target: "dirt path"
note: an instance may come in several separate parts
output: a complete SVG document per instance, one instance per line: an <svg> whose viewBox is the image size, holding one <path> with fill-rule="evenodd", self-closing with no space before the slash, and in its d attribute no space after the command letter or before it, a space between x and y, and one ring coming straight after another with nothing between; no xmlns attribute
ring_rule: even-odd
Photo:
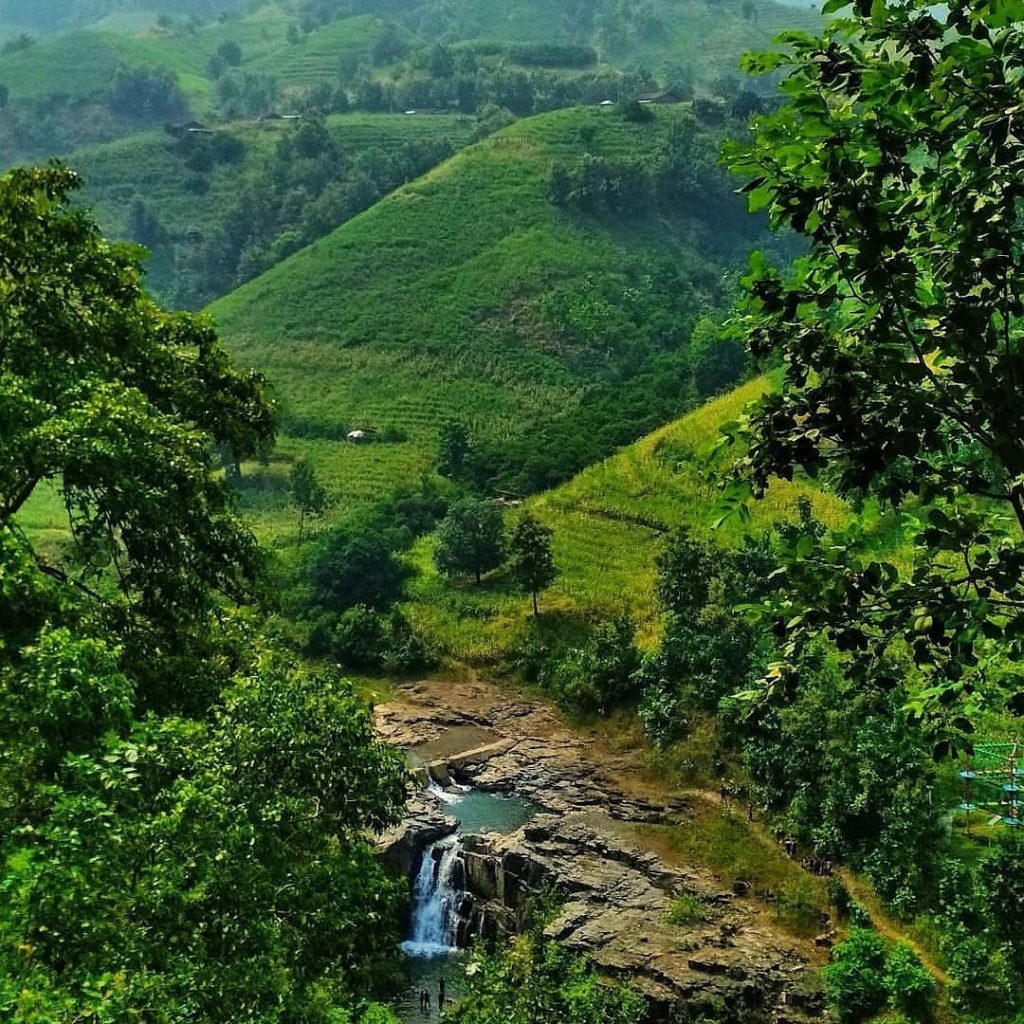
<svg viewBox="0 0 1024 1024"><path fill-rule="evenodd" d="M860 905L869 918L873 927L884 937L894 942L903 942L910 946L918 956L926 970L944 987L949 985L949 975L939 967L920 944L908 936L898 923L883 909L878 898L867 883L845 868L839 868L837 873L855 901Z"/></svg>

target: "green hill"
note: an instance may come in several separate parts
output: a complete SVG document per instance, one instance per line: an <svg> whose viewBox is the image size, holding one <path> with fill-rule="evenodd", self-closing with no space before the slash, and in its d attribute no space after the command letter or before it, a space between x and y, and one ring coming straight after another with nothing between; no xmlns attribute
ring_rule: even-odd
<svg viewBox="0 0 1024 1024"><path fill-rule="evenodd" d="M0 27L16 26L19 31L45 33L98 24L111 25L131 25L152 23L159 14L164 13L178 17L193 16L208 17L245 6L245 0L0 0Z"/></svg>
<svg viewBox="0 0 1024 1024"><path fill-rule="evenodd" d="M195 113L203 114L213 91L207 72L208 61L221 43L230 39L240 44L245 62L263 60L270 52L287 48L286 33L290 20L284 9L270 4L240 18L206 24L190 30L182 28L162 29L152 25L138 31L78 30L46 38L29 47L0 57L0 81L9 86L11 102L35 99L45 95L65 94L82 99L105 89L118 65L165 67L175 72L188 98L196 105Z"/></svg>
<svg viewBox="0 0 1024 1024"><path fill-rule="evenodd" d="M331 150L322 154L313 173L281 147L301 129L287 121L235 123L218 127L216 135L196 135L175 139L160 129L138 133L108 144L81 149L71 160L84 179L83 203L92 206L103 229L113 238L130 238L150 248L149 285L158 298L170 304L194 308L237 283L238 265L243 248L251 265L257 244L265 245L267 262L275 258L281 236L294 237L293 250L302 243L304 217L328 187L356 178L371 191L361 201L367 204L467 143L473 126L468 119L453 115L414 118L397 115L352 113L325 119ZM244 203L259 196L264 215L248 234L234 238L236 223L250 218ZM324 211L331 228L344 218L345 207ZM307 239L322 233L318 225L306 224ZM367 182L366 172L373 171L377 179Z"/></svg>
<svg viewBox="0 0 1024 1024"><path fill-rule="evenodd" d="M747 217L716 162L721 129L702 126L683 108L660 110L653 124L632 124L613 110L571 109L521 121L459 155L209 308L234 356L268 374L283 406L282 464L266 474L268 487L280 489L288 462L301 455L312 457L342 509L414 480L436 463L438 430L447 420L464 420L477 440L498 446L540 438L556 423L568 442L574 413L596 387L625 389L643 371L684 354L692 325L702 313L728 302L730 275L743 265L749 246L764 240L761 221ZM644 161L654 166L668 154L681 163L663 171L681 191L672 204L647 206L632 213L586 213L558 208L547 196L553 166L581 164L591 172L625 167L625 177L640 180ZM264 525L280 531L292 526L281 494L266 497ZM354 427L387 431L391 442L355 446L339 440ZM677 412L686 404L686 387L673 381L671 399ZM671 410L627 439L671 417ZM684 184L691 171L701 188ZM614 405L606 415L622 419Z"/></svg>
<svg viewBox="0 0 1024 1024"><path fill-rule="evenodd" d="M360 15L330 23L317 30L300 37L297 42L276 47L245 63L246 68L272 75L280 82L289 86L310 87L322 82L333 82L337 79L339 68L344 60L356 63L369 60L373 46L385 28L386 22L381 18L371 15Z"/></svg>

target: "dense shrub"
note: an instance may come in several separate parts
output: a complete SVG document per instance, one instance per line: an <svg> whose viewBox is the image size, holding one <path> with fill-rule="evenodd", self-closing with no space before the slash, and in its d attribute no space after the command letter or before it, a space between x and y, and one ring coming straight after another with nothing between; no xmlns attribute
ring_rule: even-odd
<svg viewBox="0 0 1024 1024"><path fill-rule="evenodd" d="M377 669L380 665L386 637L386 631L381 617L378 613L364 605L357 605L348 609L338 616L330 635L330 654L346 666L359 669Z"/></svg>
<svg viewBox="0 0 1024 1024"><path fill-rule="evenodd" d="M636 677L640 664L640 655L635 643L632 623L625 617L597 626L586 645L572 648L542 671L541 682L560 704L579 714L605 714L615 708L636 700L638 696Z"/></svg>
<svg viewBox="0 0 1024 1024"><path fill-rule="evenodd" d="M409 571L396 553L404 546L397 537L390 537L381 530L378 523L357 521L334 528L318 543L310 564L309 573L317 606L340 613L359 604L374 608L385 608L399 598Z"/></svg>
<svg viewBox="0 0 1024 1024"><path fill-rule="evenodd" d="M498 1021L569 1022L576 1024L637 1024L644 1016L644 1000L628 988L610 985L598 975L585 959L567 951L558 944L532 933L516 937L509 946L493 955L480 951L475 954L469 990L446 1018L457 1024L494 1024Z"/></svg>
<svg viewBox="0 0 1024 1024"><path fill-rule="evenodd" d="M872 1016L886 1005L888 996L885 973L886 963L886 945L881 937L868 929L855 929L847 940L835 947L831 961L822 971L828 1001L842 1024L855 1024Z"/></svg>
<svg viewBox="0 0 1024 1024"><path fill-rule="evenodd" d="M925 1019L930 1014L936 995L935 980L923 966L914 950L904 943L896 943L888 953L885 968L885 984L891 1007L916 1020Z"/></svg>
<svg viewBox="0 0 1024 1024"><path fill-rule="evenodd" d="M174 73L166 68L127 67L122 65L116 70L108 90L108 102L112 111L123 117L150 123L162 120L179 118L187 113L187 103Z"/></svg>

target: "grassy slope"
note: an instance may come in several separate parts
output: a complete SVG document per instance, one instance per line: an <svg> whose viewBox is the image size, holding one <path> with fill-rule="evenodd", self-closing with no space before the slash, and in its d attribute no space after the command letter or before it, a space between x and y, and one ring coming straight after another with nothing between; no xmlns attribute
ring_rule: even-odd
<svg viewBox="0 0 1024 1024"><path fill-rule="evenodd" d="M668 534L681 525L702 538L727 547L736 546L746 534L759 535L779 523L797 521L799 498L809 498L816 518L830 528L841 528L849 519L847 504L812 482L775 480L762 500L751 503L749 524L734 517L720 524L719 492L712 475L731 455L715 450L723 428L772 385L769 377L758 377L644 438L601 463L591 466L565 485L530 499L526 507L554 531L553 549L560 576L542 601L553 629L562 621L570 628L626 614L639 627L641 638L651 642L657 635L656 560ZM499 577L479 588L451 584L437 573L432 564L433 539L421 540L411 555L419 574L412 584L410 609L417 622L453 656L469 662L501 658L530 613L530 602ZM901 535L891 519L882 519L875 528L879 551L902 565ZM510 512L507 517L511 524L519 513Z"/></svg>
<svg viewBox="0 0 1024 1024"><path fill-rule="evenodd" d="M591 148L603 155L631 155L653 147L682 111L663 110L656 126L632 126L610 111L570 110L529 119L468 150L209 308L236 358L269 374L289 415L300 414L325 428L348 426L396 427L410 434L408 443L359 447L328 441L301 441L286 434L279 448L285 457L310 454L343 506L414 479L435 461L437 428L448 419L460 416L478 433L501 437L522 424L545 419L575 404L587 375L546 334L536 306L553 285L616 271L629 259L661 255L692 258L699 245L682 237L699 222L700 210L683 211L677 230L660 218L608 229L558 212L545 197L551 160L580 153L580 125L593 125L597 134ZM269 522L281 529L291 520L286 514ZM595 355L587 369L598 372L600 357Z"/></svg>
<svg viewBox="0 0 1024 1024"><path fill-rule="evenodd" d="M104 90L119 64L161 66L174 70L196 113L205 113L214 89L205 71L210 57L224 40L233 40L242 47L244 68L276 74L282 86L310 83L308 52L319 53L315 66L320 71L311 78L334 78L339 57L345 49L366 53L375 38L377 19L366 17L337 22L296 46L289 46L285 35L292 18L280 7L271 3L239 18L207 24L192 32L149 27L136 31L111 31L106 28L74 31L43 40L27 50L0 57L0 80L9 86L12 101L35 98L56 92L84 97Z"/></svg>
<svg viewBox="0 0 1024 1024"><path fill-rule="evenodd" d="M727 545L739 542L746 528L759 533L779 521L795 520L797 501L803 494L811 500L817 517L830 526L841 526L847 515L843 502L807 483L775 481L764 501L754 504L749 528L731 522L716 531L717 491L708 478L711 450L724 426L769 385L762 376L700 408L585 471L564 486L533 498L526 507L554 530L554 553L560 576L542 602L551 622L593 621L628 614L649 638L656 632L655 561L669 531L684 524L695 533ZM501 657L529 614L529 602L499 579L479 589L449 585L432 567L432 538L425 538L412 553L419 574L412 586L410 609L415 620L453 656L470 661L491 660Z"/></svg>
<svg viewBox="0 0 1024 1024"><path fill-rule="evenodd" d="M814 31L820 27L821 19L814 4L801 8L765 0L754 0L754 15L748 19L741 14L742 0L721 0L717 2L656 0L655 8L667 32L666 38L636 44L629 52L629 60L642 62L657 73L665 66L684 65L693 69L697 82L707 85L720 75L737 73L739 59L746 52L763 48L782 31L789 29Z"/></svg>
<svg viewBox="0 0 1024 1024"><path fill-rule="evenodd" d="M132 198L140 194L171 236L179 236L194 228L205 228L215 223L226 202L232 198L240 176L268 162L280 137L290 129L287 122L247 123L226 126L222 130L244 143L246 155L241 165L219 165L208 175L211 190L202 196L185 190L189 173L174 148L174 142L161 130L143 132L108 144L86 148L74 154L73 165L84 177L83 201L92 206L103 229L112 237L123 237L126 231L128 208ZM471 125L458 115L414 118L398 115L353 114L330 116L327 127L344 152L351 155L374 147L391 153L409 142L449 139L458 145L467 141Z"/></svg>
<svg viewBox="0 0 1024 1024"><path fill-rule="evenodd" d="M52 93L87 95L103 90L108 84L121 59L117 48L106 35L87 31L76 31L45 40L27 49L0 57L0 80L9 87L11 100L29 99Z"/></svg>
<svg viewBox="0 0 1024 1024"><path fill-rule="evenodd" d="M244 63L247 69L272 75L281 83L288 85L310 86L322 81L332 81L336 78L341 59L347 57L363 58L368 55L386 23L373 15L360 15L331 23L302 38L295 44L274 47L253 60Z"/></svg>

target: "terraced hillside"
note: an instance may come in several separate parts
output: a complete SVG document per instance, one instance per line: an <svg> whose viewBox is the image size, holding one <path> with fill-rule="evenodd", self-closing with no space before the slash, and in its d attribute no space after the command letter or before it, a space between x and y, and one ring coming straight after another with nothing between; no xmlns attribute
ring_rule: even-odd
<svg viewBox="0 0 1024 1024"><path fill-rule="evenodd" d="M750 521L733 516L723 520L718 474L733 454L718 447L724 427L773 385L771 376L759 376L715 399L587 469L565 485L532 497L524 506L554 531L553 548L559 577L544 599L544 607L571 627L627 616L637 625L641 638L654 639L659 626L655 582L656 561L668 534L682 526L696 536L728 548L739 544L745 535L759 535L780 523L797 521L800 498L809 499L815 518L831 529L841 528L850 518L846 502L807 479L775 480L763 499L749 503ZM493 661L502 657L531 612L530 602L499 577L482 588L454 587L432 565L433 538L420 540L411 557L418 572L411 588L411 610L418 623L452 655L466 661ZM891 519L880 518L875 526L879 551L901 563L901 534ZM510 510L507 519L513 523L519 514Z"/></svg>
<svg viewBox="0 0 1024 1024"><path fill-rule="evenodd" d="M601 463L591 466L565 485L531 499L526 507L554 531L553 546L559 576L544 600L544 608L567 621L585 623L627 615L650 637L656 630L655 562L668 533L684 525L697 534L726 545L737 543L746 531L761 532L780 522L796 520L798 499L809 498L816 517L831 527L840 527L848 515L843 502L806 481L776 481L763 501L752 504L750 524L730 520L717 529L719 493L710 475L714 465L712 450L722 435L720 430L771 384L767 378L759 377L645 437ZM417 623L453 656L470 661L493 661L503 656L530 613L529 602L500 579L483 588L455 588L432 567L432 537L420 541L412 556L419 574L412 585L410 610Z"/></svg>
<svg viewBox="0 0 1024 1024"><path fill-rule="evenodd" d="M268 374L284 409L280 458L311 456L342 509L414 480L436 463L438 430L447 420L461 419L477 438L497 443L526 438L571 413L594 385L625 381L688 343L688 328L704 309L726 302L730 279L764 231L759 221L746 217L726 178L715 171L718 136L679 108L660 112L654 124L631 124L614 111L568 110L524 120L471 148L209 308L237 359ZM585 214L556 207L547 194L554 164L654 160L672 141L692 146L709 193L688 192L670 209L645 209L630 215ZM389 431L392 442L357 446L337 440L354 427ZM283 529L291 517L269 501L264 524ZM278 487L288 467L285 463L270 475Z"/></svg>

